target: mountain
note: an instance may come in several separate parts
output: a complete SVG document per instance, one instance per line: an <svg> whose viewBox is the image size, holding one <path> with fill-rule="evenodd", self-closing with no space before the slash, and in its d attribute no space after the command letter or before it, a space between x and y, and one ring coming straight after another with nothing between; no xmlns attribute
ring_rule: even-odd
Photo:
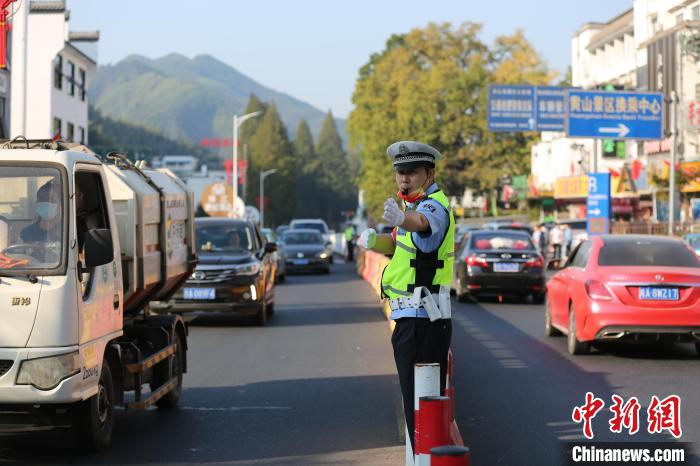
<svg viewBox="0 0 700 466"><path fill-rule="evenodd" d="M103 155L113 151L124 153L133 161L142 159L150 160L155 156L160 156L170 154L190 154L199 155L204 161L213 154L206 154L201 147L182 141L177 141L167 138L157 131L122 121L116 121L103 115L91 106L89 110L90 114L89 143L91 149Z"/></svg>
<svg viewBox="0 0 700 466"><path fill-rule="evenodd" d="M113 119L131 122L160 131L169 138L197 144L204 138L226 139L232 137L232 116L243 112L251 92L263 101L274 101L291 137L301 118L306 119L314 136L319 134L325 113L309 104L283 93L267 88L228 65L209 55L198 55L191 59L179 54L170 54L157 60L137 55L132 55L113 65L100 66L91 86L90 97L95 108L105 116ZM345 139L345 120L337 119L340 135Z"/></svg>

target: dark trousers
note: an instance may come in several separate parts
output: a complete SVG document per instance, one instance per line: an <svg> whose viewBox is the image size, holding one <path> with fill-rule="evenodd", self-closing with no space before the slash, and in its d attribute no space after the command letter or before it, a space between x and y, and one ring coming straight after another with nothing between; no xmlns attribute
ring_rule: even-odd
<svg viewBox="0 0 700 466"><path fill-rule="evenodd" d="M354 261L354 245L352 240L348 241L346 241L347 249L347 259L350 263Z"/></svg>
<svg viewBox="0 0 700 466"><path fill-rule="evenodd" d="M450 347L452 328L451 319L444 319L433 322L426 318L402 318L397 320L395 329L392 335L392 343L403 399L404 413L412 447L414 446L414 366L418 363L440 363L440 395L444 394L446 382L448 352Z"/></svg>

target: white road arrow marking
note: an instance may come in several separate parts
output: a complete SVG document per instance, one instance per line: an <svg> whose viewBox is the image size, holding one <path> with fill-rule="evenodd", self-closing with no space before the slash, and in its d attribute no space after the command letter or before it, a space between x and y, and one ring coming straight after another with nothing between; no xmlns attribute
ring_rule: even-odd
<svg viewBox="0 0 700 466"><path fill-rule="evenodd" d="M605 127L599 128L599 132L603 134L613 134L619 137L624 137L629 134L630 130L625 124L621 123L616 127Z"/></svg>

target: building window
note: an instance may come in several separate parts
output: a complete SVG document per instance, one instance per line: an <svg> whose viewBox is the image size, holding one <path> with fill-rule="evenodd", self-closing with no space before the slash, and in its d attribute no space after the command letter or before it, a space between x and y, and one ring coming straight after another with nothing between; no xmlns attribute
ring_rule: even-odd
<svg viewBox="0 0 700 466"><path fill-rule="evenodd" d="M67 130L66 141L70 142L74 142L75 131L74 130L74 124L69 122L67 124Z"/></svg>
<svg viewBox="0 0 700 466"><path fill-rule="evenodd" d="M84 145L86 143L85 136L85 129L84 127L80 127L78 128L79 136L79 140L80 144Z"/></svg>
<svg viewBox="0 0 700 466"><path fill-rule="evenodd" d="M75 66L73 62L69 61L68 62L68 93L71 97L75 95Z"/></svg>
<svg viewBox="0 0 700 466"><path fill-rule="evenodd" d="M78 74L79 84L78 82L79 90L80 100L85 102L86 98L86 73L84 69L80 68Z"/></svg>
<svg viewBox="0 0 700 466"><path fill-rule="evenodd" d="M676 16L676 24L678 24L682 23L684 19L683 17L683 13L681 13Z"/></svg>
<svg viewBox="0 0 700 466"><path fill-rule="evenodd" d="M54 75L53 79L55 88L61 90L62 88L62 81L63 73L62 69L63 63L63 59L61 55L57 55L54 61Z"/></svg>
<svg viewBox="0 0 700 466"><path fill-rule="evenodd" d="M53 137L56 138L56 137L61 138L62 126L62 122L60 118L54 117L53 120L53 130L52 128L53 133Z"/></svg>

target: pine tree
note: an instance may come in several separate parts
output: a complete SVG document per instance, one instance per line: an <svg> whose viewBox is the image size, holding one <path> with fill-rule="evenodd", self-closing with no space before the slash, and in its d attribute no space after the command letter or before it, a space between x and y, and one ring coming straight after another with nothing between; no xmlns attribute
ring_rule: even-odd
<svg viewBox="0 0 700 466"><path fill-rule="evenodd" d="M289 222L294 216L296 211L296 182L295 163L293 146L289 140L287 131L274 104L269 104L250 141L249 151L248 190L247 194L248 204L259 207L259 176L262 171L276 168L277 172L267 178L265 182L265 197L267 201L265 208L265 225L276 225Z"/></svg>
<svg viewBox="0 0 700 466"><path fill-rule="evenodd" d="M317 170L318 164L318 158L315 150L312 136L308 125L306 121L302 118L297 129L294 143L297 180L297 194L298 204L296 216L304 218L307 217L318 217L321 206L318 195L319 191L318 183L319 179Z"/></svg>
<svg viewBox="0 0 700 466"><path fill-rule="evenodd" d="M322 216L331 223L339 223L342 219L342 211L353 207L356 190L347 157L342 146L342 141L338 133L336 123L330 110L325 117L320 133L316 149L318 160L317 172L319 177L319 187L322 194Z"/></svg>

